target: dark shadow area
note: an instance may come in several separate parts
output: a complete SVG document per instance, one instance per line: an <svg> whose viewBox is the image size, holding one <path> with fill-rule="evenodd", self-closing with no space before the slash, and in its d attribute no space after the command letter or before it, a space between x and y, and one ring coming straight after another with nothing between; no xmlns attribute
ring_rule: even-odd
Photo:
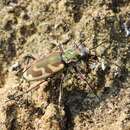
<svg viewBox="0 0 130 130"><path fill-rule="evenodd" d="M10 37L6 40L1 38L0 41L0 78L1 76L0 80L1 79L0 83L0 87L2 87L4 84L6 79L4 78L6 77L8 72L7 69L3 68L3 63L7 64L11 64L10 63L12 60L16 55L16 47L14 42L15 36L14 32L13 31L10 35Z"/></svg>
<svg viewBox="0 0 130 130"><path fill-rule="evenodd" d="M8 43L7 46L5 54L5 56L7 63L10 63L11 60L12 62L12 60L16 55L16 46L14 42L14 41L16 38L15 32L12 32L10 35L10 36L7 42Z"/></svg>
<svg viewBox="0 0 130 130"><path fill-rule="evenodd" d="M17 4L18 2L18 0L3 0L3 4L6 5L10 5L8 4L13 3Z"/></svg>
<svg viewBox="0 0 130 130"><path fill-rule="evenodd" d="M71 91L67 91L69 90L64 89L64 96L63 101L64 99L65 108L67 105L67 108L66 109L70 112L66 114L67 118L71 119L72 120L68 122L69 129L73 130L74 123L73 121L76 116L83 112L91 111L93 113L96 108L100 107L100 103L104 102L112 96L113 97L117 96L120 92L120 90L124 87L123 84L126 80L128 76L128 72L124 65L121 71L121 75L120 77L116 77L114 78L112 83L110 87L105 87L105 81L105 77L104 79L104 81L102 81L100 82L102 86L102 92L99 98L101 99L99 101L96 96L92 97L90 96L91 90L89 90L89 86L88 89L89 91L86 91L78 89L74 89ZM89 116L89 113L88 116L86 120L90 123L93 122ZM99 75L98 79L102 78ZM106 76L105 75L105 74L101 76L104 77ZM104 84L101 83L104 82ZM85 98L85 103L84 101ZM84 102L85 104L82 103Z"/></svg>
<svg viewBox="0 0 130 130"><path fill-rule="evenodd" d="M37 30L34 23L29 24L31 25L25 25L21 26L20 30L21 36L26 37L26 38L34 34Z"/></svg>
<svg viewBox="0 0 130 130"><path fill-rule="evenodd" d="M120 11L120 7L126 6L125 5L130 3L130 1L128 0L111 0L111 2L107 4L108 8L109 9L110 9L115 13L121 12Z"/></svg>
<svg viewBox="0 0 130 130"><path fill-rule="evenodd" d="M122 53L124 52L120 52L120 49L122 49L126 47L127 43L127 37L126 39L124 32L123 34L122 29L121 25L122 27L121 23L122 25L121 19L119 19L115 16L111 17L107 17L105 20L106 22L106 27L109 33L109 43L108 47L107 47L102 55L103 56L104 56L109 59L111 58L116 60L119 59L120 56L122 59ZM111 53L112 54L108 55L108 50L110 50L111 48Z"/></svg>
<svg viewBox="0 0 130 130"><path fill-rule="evenodd" d="M0 88L2 88L5 83L5 79L6 75L3 71L3 67L1 62L0 65Z"/></svg>
<svg viewBox="0 0 130 130"><path fill-rule="evenodd" d="M13 103L13 105L7 107L6 114L6 124L5 122L7 130L16 130L17 128L18 123L17 120L17 112L16 107Z"/></svg>
<svg viewBox="0 0 130 130"><path fill-rule="evenodd" d="M70 0L72 1L67 1L66 4L66 6L69 6L67 7L71 6L72 10L71 14L72 13L73 14L73 18L75 23L78 23L82 17L83 13L83 9L85 6L86 8L89 3L89 1L87 0Z"/></svg>

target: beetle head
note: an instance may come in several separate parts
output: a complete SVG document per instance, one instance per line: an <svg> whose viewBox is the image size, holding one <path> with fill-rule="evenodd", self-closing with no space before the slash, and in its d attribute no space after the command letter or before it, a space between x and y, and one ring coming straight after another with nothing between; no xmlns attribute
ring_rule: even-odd
<svg viewBox="0 0 130 130"><path fill-rule="evenodd" d="M75 44L75 47L79 50L81 57L85 57L88 56L89 52L89 49L82 43L78 44L80 45Z"/></svg>

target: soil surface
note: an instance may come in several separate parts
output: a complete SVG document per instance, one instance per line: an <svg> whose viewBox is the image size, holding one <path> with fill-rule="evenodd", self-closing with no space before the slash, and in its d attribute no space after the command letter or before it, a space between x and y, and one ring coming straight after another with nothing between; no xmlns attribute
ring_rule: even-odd
<svg viewBox="0 0 130 130"><path fill-rule="evenodd" d="M0 3L0 130L130 130L130 37L126 37L125 31L123 27L124 23L130 19L130 0L2 0ZM89 54L84 61L74 63L67 66L62 70L51 77L47 79L47 84L45 85L41 84L37 89L24 93L34 86L39 83L34 81L29 84L25 80L20 84L22 80L22 72L15 71L11 70L14 65L21 64L22 69L27 67L27 62L25 62L26 55L31 55L38 59L59 50L58 45L62 45L64 49L73 48L75 44L79 44L80 43L84 44L89 50ZM59 106L60 85L63 89L61 101L61 106ZM32 59L29 64L32 64Z"/></svg>

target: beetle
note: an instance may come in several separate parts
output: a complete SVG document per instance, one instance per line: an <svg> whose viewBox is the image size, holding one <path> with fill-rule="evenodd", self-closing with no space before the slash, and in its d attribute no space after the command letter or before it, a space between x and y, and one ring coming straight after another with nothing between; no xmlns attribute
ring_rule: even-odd
<svg viewBox="0 0 130 130"><path fill-rule="evenodd" d="M31 58L36 61L33 62L33 63L23 71L23 74L22 79L25 79L27 82L38 81L40 82L34 86L30 88L26 91L21 94L17 95L18 96L13 97L13 99L31 91L39 87L41 84L46 85L46 80L50 77L51 77L55 74L62 70L68 65L73 65L71 64L76 63L81 60L86 61L89 55L89 49L82 43L78 45L74 44L76 45L72 48L68 49L64 51L62 47L60 46L59 45L60 51L53 52L46 56L45 56L38 60L35 60L36 59L35 58L29 55L25 57L25 59L30 58ZM62 88L60 86L59 103L61 100L62 92ZM19 68L15 65L13 68L13 70L17 70L14 67ZM93 91L91 86L92 85L88 84L92 91ZM17 66L23 66L21 65L17 64L19 65ZM82 77L81 75L82 79L84 79L83 76ZM79 72L78 72L78 73L82 74ZM21 85L22 81L20 84ZM77 69L76 71L78 71ZM9 101L8 99L7 101ZM95 94L96 96L96 93Z"/></svg>
<svg viewBox="0 0 130 130"><path fill-rule="evenodd" d="M31 66L23 75L23 76L27 81L31 81L42 80L46 79L56 73L60 71L64 68L66 64L69 64L73 62L76 62L82 58L86 57L89 52L89 51L83 44L79 44L81 45L74 47L76 48L71 48L67 50L63 51L62 48L60 51L54 52L45 57L42 58L34 62Z"/></svg>

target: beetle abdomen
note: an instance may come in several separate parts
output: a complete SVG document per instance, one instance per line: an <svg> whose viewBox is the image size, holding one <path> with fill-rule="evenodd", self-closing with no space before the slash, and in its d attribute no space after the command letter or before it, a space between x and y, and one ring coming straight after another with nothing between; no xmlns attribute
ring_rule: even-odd
<svg viewBox="0 0 130 130"><path fill-rule="evenodd" d="M34 80L38 80L47 78L51 76L52 74L57 72L64 68L64 63L62 61L61 54L60 52L57 52L53 53L48 56L41 59L37 61L25 72L23 76L25 76L23 77L29 81Z"/></svg>

